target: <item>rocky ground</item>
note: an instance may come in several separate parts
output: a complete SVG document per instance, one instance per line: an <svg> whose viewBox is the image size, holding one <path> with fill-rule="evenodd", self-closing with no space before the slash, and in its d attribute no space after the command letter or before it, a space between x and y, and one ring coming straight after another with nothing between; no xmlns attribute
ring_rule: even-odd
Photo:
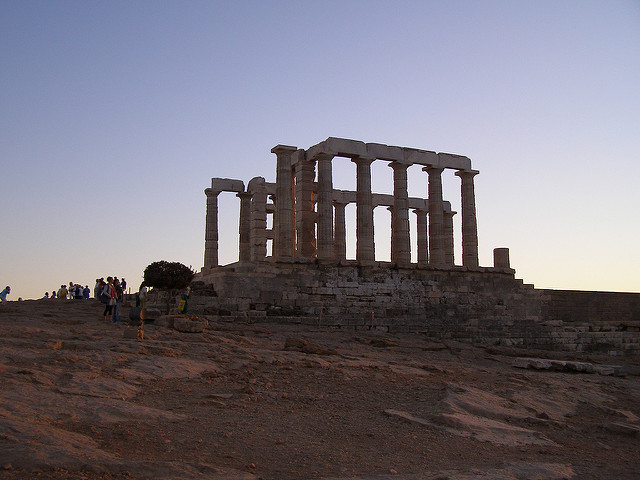
<svg viewBox="0 0 640 480"><path fill-rule="evenodd" d="M102 321L102 307L95 301L38 300L0 304L0 479L243 479L406 480L429 479L640 479L640 371L638 359L582 357L436 342L419 335L396 335L280 325L210 322L202 333L190 333L150 324L144 326L144 339L135 339L135 330ZM625 370L599 369L600 373L516 368L516 357L523 356L585 361L594 365L617 364Z"/></svg>

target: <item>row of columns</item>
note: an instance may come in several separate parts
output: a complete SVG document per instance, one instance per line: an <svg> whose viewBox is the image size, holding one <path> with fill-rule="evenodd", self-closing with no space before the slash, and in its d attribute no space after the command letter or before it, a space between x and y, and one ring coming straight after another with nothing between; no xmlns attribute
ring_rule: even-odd
<svg viewBox="0 0 640 480"><path fill-rule="evenodd" d="M273 254L276 258L301 257L316 257L320 259L344 259L346 254L345 203L333 201L332 163L333 155L322 153L311 159L306 159L304 151L290 146L278 145L271 150L277 157L273 240ZM419 264L453 265L453 212L445 212L442 191L442 167L431 165L422 168L428 175L428 211L414 209L417 219L417 260ZM254 261L266 258L267 222L267 192L263 178L257 177L250 182L246 192L236 193L240 200L239 261ZM356 165L356 260L366 262L375 260L373 212L374 208L371 187L371 163L376 159L361 157L351 158ZM411 262L409 225L409 203L407 185L408 164L391 161L389 165L393 170L393 206L389 208L392 214L391 260L400 264ZM459 170L455 173L461 180L462 232L463 266L478 267L478 249L475 199L473 179L478 172L471 170ZM218 265L218 209L217 198L220 191L209 188L205 190L207 197L205 248L205 268ZM314 183L317 166L317 184Z"/></svg>
<svg viewBox="0 0 640 480"><path fill-rule="evenodd" d="M321 154L312 159L298 158L295 164L295 177L290 176L294 147L277 146L271 151L276 153L278 163L277 190L287 197L277 196L275 222L278 226L276 231L274 254L283 257L297 256L310 257L314 252L319 259L342 258L345 250L344 233L344 204L333 203L332 166L333 155ZM453 264L453 248L448 239L452 236L453 224L452 219L445 220L441 175L444 169L437 166L428 166L422 169L428 173L428 241L422 241L422 218L418 227L418 263ZM356 261L375 261L375 250L373 224L373 207L371 187L371 164L375 159L357 157L352 159L356 166ZM410 263L410 246L407 179L408 164L392 162L394 187L394 199L392 219L391 260L398 263ZM462 180L461 196L462 200L463 266L478 266L478 244L473 179L478 171L466 170L455 172ZM291 212L295 211L290 193L294 188L294 177L295 181L297 210L300 218L295 224L298 241L297 248L293 254L294 239L293 227L289 228ZM316 164L318 170L316 219L313 214L313 182ZM317 246L313 245L313 229L317 224ZM285 218L287 227L283 232L280 217ZM428 256L423 249L422 245L428 245Z"/></svg>

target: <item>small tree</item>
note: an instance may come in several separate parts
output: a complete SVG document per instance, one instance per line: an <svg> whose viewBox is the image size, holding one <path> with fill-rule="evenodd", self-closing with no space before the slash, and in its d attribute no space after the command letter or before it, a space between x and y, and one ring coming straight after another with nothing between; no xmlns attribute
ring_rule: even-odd
<svg viewBox="0 0 640 480"><path fill-rule="evenodd" d="M166 313L168 314L170 309L171 300L177 295L179 291L189 286L195 274L190 268L178 262L157 261L152 263L145 268L144 275L144 281L147 286L159 289L168 293Z"/></svg>

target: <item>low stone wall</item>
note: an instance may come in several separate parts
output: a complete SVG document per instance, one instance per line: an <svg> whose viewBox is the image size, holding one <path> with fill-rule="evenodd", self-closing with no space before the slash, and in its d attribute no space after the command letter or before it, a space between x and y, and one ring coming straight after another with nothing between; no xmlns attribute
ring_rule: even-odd
<svg viewBox="0 0 640 480"><path fill-rule="evenodd" d="M638 330L640 326L640 294L634 293L587 291L564 290L541 290L542 312L545 317L557 319L569 324L581 324L588 322L593 328L606 327L615 327L621 330Z"/></svg>
<svg viewBox="0 0 640 480"><path fill-rule="evenodd" d="M255 322L299 323L336 328L377 329L393 332L419 332L434 338L452 338L477 344L519 346L531 348L605 352L611 354L640 353L640 333L631 326L640 313L640 294L609 294L602 292L570 292L535 289L516 278L512 269L416 266L402 268L386 263L357 264L353 261L327 263L291 261L274 263L268 262L236 264L215 269L206 275L200 275L193 284L190 312L230 319Z"/></svg>

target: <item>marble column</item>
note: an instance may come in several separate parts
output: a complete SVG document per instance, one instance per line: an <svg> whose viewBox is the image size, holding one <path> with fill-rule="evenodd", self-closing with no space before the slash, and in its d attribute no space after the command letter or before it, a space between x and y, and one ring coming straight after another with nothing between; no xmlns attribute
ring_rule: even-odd
<svg viewBox="0 0 640 480"><path fill-rule="evenodd" d="M315 162L301 158L295 163L296 183L296 217L297 244L296 256L310 258L315 256L316 252L315 229L314 194ZM298 151L297 155L304 156L304 151Z"/></svg>
<svg viewBox="0 0 640 480"><path fill-rule="evenodd" d="M291 166L291 156L297 149L296 147L281 145L277 145L270 151L276 154L277 158L276 173L276 198L273 227L275 231L273 250L274 257L290 257L294 256L295 226L293 222L293 182Z"/></svg>
<svg viewBox="0 0 640 480"><path fill-rule="evenodd" d="M394 208L392 218L392 242L391 261L399 263L410 263L411 259L411 255L408 206L407 171L408 165L395 162L389 164L393 168L394 186Z"/></svg>
<svg viewBox="0 0 640 480"><path fill-rule="evenodd" d="M206 215L204 265L205 270L218 266L218 242L219 238L218 233L218 199L219 191L208 188L204 190L204 192L207 198L206 203Z"/></svg>
<svg viewBox="0 0 640 480"><path fill-rule="evenodd" d="M318 172L318 190L317 213L317 258L322 259L332 259L334 254L333 249L333 242L334 238L333 229L333 212L332 197L333 193L332 172L332 160L333 156L324 154L316 157Z"/></svg>
<svg viewBox="0 0 640 480"><path fill-rule="evenodd" d="M387 210L388 210L390 215L391 235L390 240L391 258L391 262L397 262L396 247L397 243L394 234L394 213L395 209L394 206L387 206Z"/></svg>
<svg viewBox="0 0 640 480"><path fill-rule="evenodd" d="M461 196L462 218L462 248L463 266L476 267L479 265L478 254L478 248L477 225L475 200L474 185L474 176L480 172L471 170L459 170L454 174L461 178Z"/></svg>
<svg viewBox="0 0 640 480"><path fill-rule="evenodd" d="M428 173L428 208L429 222L428 226L429 246L429 264L434 265L441 265L445 264L444 240L444 224L442 186L441 175L444 169L441 167L429 166L422 169Z"/></svg>
<svg viewBox="0 0 640 480"><path fill-rule="evenodd" d="M357 179L356 204L356 259L359 261L375 261L374 229L373 220L373 204L371 188L371 172L370 167L373 159L363 158L358 157L351 160L356 164Z"/></svg>
<svg viewBox="0 0 640 480"><path fill-rule="evenodd" d="M456 212L449 211L445 211L443 214L444 246L445 260L445 264L450 265L454 265L454 234L453 217Z"/></svg>
<svg viewBox="0 0 640 480"><path fill-rule="evenodd" d="M427 224L427 211L420 209L415 209L417 229L417 263L420 265L426 265L428 262L428 247Z"/></svg>
<svg viewBox="0 0 640 480"><path fill-rule="evenodd" d="M247 262L251 260L251 240L250 236L251 232L251 202L252 194L245 192L243 192L236 195L240 200L239 232L239 262Z"/></svg>
<svg viewBox="0 0 640 480"><path fill-rule="evenodd" d="M334 209L334 258L341 260L346 259L346 226L345 213L346 203L333 201Z"/></svg>
<svg viewBox="0 0 640 480"><path fill-rule="evenodd" d="M264 180L254 185L254 190L252 191L251 212L251 261L263 261L266 256L266 239L267 241L266 228L267 224L266 217L266 211L267 193L264 183Z"/></svg>

